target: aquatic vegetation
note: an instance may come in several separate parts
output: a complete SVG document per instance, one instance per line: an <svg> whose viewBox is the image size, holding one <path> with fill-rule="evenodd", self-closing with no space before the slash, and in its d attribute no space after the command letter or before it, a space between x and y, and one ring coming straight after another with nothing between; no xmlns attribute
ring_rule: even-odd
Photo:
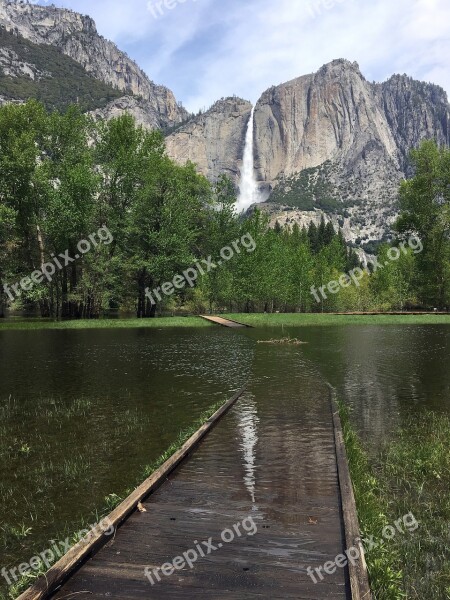
<svg viewBox="0 0 450 600"><path fill-rule="evenodd" d="M450 487L450 418L446 415L424 412L410 419L376 457L369 458L357 434L352 428L347 408L341 404L340 409L343 424L346 446L363 537L379 538L382 530L401 516L412 513L419 524L417 533L410 535L400 535L391 540L370 550L366 555L372 590L376 600L397 600L405 597L411 600L422 600L426 598L450 599L450 550L449 543L450 499L448 491Z"/></svg>
<svg viewBox="0 0 450 600"><path fill-rule="evenodd" d="M158 459L144 468L141 477L136 481L135 486L129 488L121 494L112 493L105 497L103 506L94 512L89 520L83 519L77 531L87 528L87 523L93 522L98 523L109 514L140 484L155 471L179 449L224 403L222 401L214 404L208 410L204 411L196 421L188 428L179 433L177 438ZM8 593L8 598L14 599L31 585L37 577L45 573L46 568L42 567L42 569L22 577L9 588ZM68 479L79 478L86 470L88 466L81 455L72 460L64 461L62 470ZM80 539L77 533L69 532L67 530L54 538L61 539L68 536L74 545ZM24 525L17 533L19 534L28 535L32 530L26 530ZM3 596L0 589L0 600L6 600L5 596ZM52 464L51 469L56 470Z"/></svg>
<svg viewBox="0 0 450 600"><path fill-rule="evenodd" d="M0 528L2 531L4 537L8 538L8 537L16 539L21 540L29 536L32 532L32 528L27 526L23 523L17 526L13 526L6 524L1 526Z"/></svg>
<svg viewBox="0 0 450 600"><path fill-rule="evenodd" d="M341 402L340 411L345 443L355 495L362 538L370 538L381 539L382 530L390 524L387 498L381 493L380 483L373 473L368 456L364 450L356 432L351 428L348 410ZM371 589L376 600L400 600L405 597L402 588L402 581L403 577L400 552L395 544L385 544L377 546L366 552L366 560L369 574ZM396 519L401 515L395 515Z"/></svg>
<svg viewBox="0 0 450 600"><path fill-rule="evenodd" d="M258 340L257 343L260 344L285 345L300 345L305 344L308 342L303 342L300 340L296 338L286 337L281 338L268 340Z"/></svg>

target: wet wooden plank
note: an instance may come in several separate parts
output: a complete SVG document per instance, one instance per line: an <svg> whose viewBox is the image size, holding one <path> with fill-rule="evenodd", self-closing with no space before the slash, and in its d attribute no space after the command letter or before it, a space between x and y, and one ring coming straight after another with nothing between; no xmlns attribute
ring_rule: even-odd
<svg viewBox="0 0 450 600"><path fill-rule="evenodd" d="M225 327L234 328L250 328L251 326L232 320L217 316L213 316L201 315L200 317L208 321Z"/></svg>
<svg viewBox="0 0 450 600"><path fill-rule="evenodd" d="M52 598L59 600L70 598L133 600L142 598L162 600L227 598L231 599L276 598L304 600L350 600L353 596L348 569L340 569L315 581L311 577L311 569L319 569L345 551L347 544L339 482L333 414L328 391L308 365L299 365L299 353L291 348L280 349L267 346L255 356L251 386L188 455L166 474L162 484L155 487L141 500L147 512L131 511L115 537L90 557L85 555L83 564L51 595L27 596L23 598ZM191 569L187 562L168 576L161 576L161 566L206 542L214 545L214 551L199 554ZM225 530L235 531L234 538L225 544L222 537ZM281 374L280 366L291 375L289 387ZM250 524L250 517L255 526L255 531L244 528L243 523ZM240 536L233 528L239 524Z"/></svg>
<svg viewBox="0 0 450 600"><path fill-rule="evenodd" d="M108 526L118 527L136 508L142 500L161 485L175 468L192 452L204 436L209 432L245 391L245 387L240 390L214 413L203 426L198 429L170 458L122 502L107 518ZM40 600L47 597L81 562L108 541L104 528L99 523L90 534L89 539L82 540L48 570L44 577L38 579L34 585L19 596L18 600Z"/></svg>
<svg viewBox="0 0 450 600"><path fill-rule="evenodd" d="M94 600L107 597L114 600L155 599L209 599L217 597L233 599L274 598L309 600L336 599L345 600L351 597L346 570L342 569L314 584L308 573L307 568L319 568L343 552L345 545L337 471L332 416L327 388L319 405L308 381L308 388L299 392L303 398L297 405L278 401L284 397L278 381L266 406L258 406L245 394L192 453L144 503L147 512L134 512L110 543L84 565L54 596L58 600L74 597ZM251 515L258 528L254 536L246 533L198 560L191 569L187 565L158 582L152 571L211 538L213 545L219 546L222 531L242 522ZM264 389L274 383L261 380ZM252 390L257 398L261 388L257 387ZM154 584L146 576L145 568L151 574Z"/></svg>

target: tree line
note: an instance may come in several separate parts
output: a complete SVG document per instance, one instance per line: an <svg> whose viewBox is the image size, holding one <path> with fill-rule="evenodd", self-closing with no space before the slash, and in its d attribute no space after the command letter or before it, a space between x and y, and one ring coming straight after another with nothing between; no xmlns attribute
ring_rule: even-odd
<svg viewBox="0 0 450 600"><path fill-rule="evenodd" d="M365 273L358 285L351 285L319 302L310 291L359 266L359 258L330 223L311 224L309 228L269 226L268 217L257 210L245 218L235 212L236 192L233 184L223 176L213 185L196 172L194 164L178 165L166 155L163 133L138 127L131 116L125 115L106 122L94 120L73 106L63 112L47 112L39 102L31 101L21 105L6 105L0 109L0 315L8 308L38 310L43 317L96 318L111 310L133 312L141 318L171 311L199 312L208 310L259 311L306 311L389 310L416 306L445 308L450 302L450 248L449 231L450 151L428 141L411 154L417 177L403 183L400 192L401 215L397 224L398 240L414 233L423 239L424 251L417 255L409 250L377 272ZM247 234L255 241L255 251L238 253L219 268L203 273L192 287L188 286L155 303L150 302L145 290L158 288L203 258L220 256L221 249ZM12 300L3 287L25 279L62 253L75 258L80 240L102 229L111 233L109 244L96 244L76 260L62 263L51 278L44 278ZM385 245L378 250L382 262L390 247Z"/></svg>

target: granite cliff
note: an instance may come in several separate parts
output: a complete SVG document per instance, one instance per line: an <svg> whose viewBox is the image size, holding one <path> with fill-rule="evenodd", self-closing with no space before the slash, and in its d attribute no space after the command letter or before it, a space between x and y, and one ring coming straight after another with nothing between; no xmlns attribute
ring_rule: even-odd
<svg viewBox="0 0 450 600"><path fill-rule="evenodd" d="M384 83L371 83L365 79L357 64L341 59L325 65L316 73L303 76L264 92L256 104L254 134L255 169L262 197L269 202L261 206L270 213L272 220L285 224L303 223L323 217L342 226L350 240L362 245L387 236L397 213L396 203L400 181L410 174L407 154L424 139L432 138L443 144L448 143L449 104L446 93L438 86L416 81L405 75L396 75ZM187 157L198 164L202 172L212 179L216 177L224 155L228 160L226 170L238 184L246 126L252 107L241 100L240 118L230 123L229 114L221 107L215 106L198 121L189 122L167 139L170 155L182 163Z"/></svg>
<svg viewBox="0 0 450 600"><path fill-rule="evenodd" d="M255 107L253 132L255 168L263 209L271 215L272 222L305 224L325 218L342 227L348 239L362 248L387 237L397 214L397 197L400 180L412 174L407 154L425 138L434 138L442 145L449 142L449 105L446 93L438 86L414 80L405 75L395 75L382 84L367 81L356 63L341 59L325 65L317 71L269 89L262 94ZM168 155L181 163L192 160L204 175L214 182L222 172L231 177L237 187L240 181L246 131L252 107L249 101L234 97L219 100L207 111L194 116L186 111L168 88L153 83L137 64L111 42L99 35L92 19L69 10L17 1L0 0L0 102L21 101L35 96L51 107L77 101L100 120L126 113L132 114L143 127L162 129L166 135Z"/></svg>
<svg viewBox="0 0 450 600"><path fill-rule="evenodd" d="M164 86L157 85L124 53L119 50L115 44L98 34L95 23L91 18L69 10L48 6L35 5L24 2L0 0L0 27L7 32L24 39L39 47L50 46L82 67L88 76L107 85L118 92L114 96L134 96L138 99L130 112L142 110L147 114L143 124L149 127L167 128L182 122L189 116L187 112L176 100L172 92ZM113 113L117 104L114 98L106 109L106 114ZM120 99L118 105L131 107L129 99ZM26 69L33 71L32 65Z"/></svg>

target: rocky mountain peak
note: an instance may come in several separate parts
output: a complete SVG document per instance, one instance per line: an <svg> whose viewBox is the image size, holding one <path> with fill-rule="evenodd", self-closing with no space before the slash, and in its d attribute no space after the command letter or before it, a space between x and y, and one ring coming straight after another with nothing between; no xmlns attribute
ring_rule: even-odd
<svg viewBox="0 0 450 600"><path fill-rule="evenodd" d="M2 23L5 27L16 32L35 43L52 43L59 41L61 37L81 33L91 35L98 35L96 25L92 18L75 12L69 9L58 8L53 5L43 6L15 0L0 0L0 11Z"/></svg>
<svg viewBox="0 0 450 600"><path fill-rule="evenodd" d="M394 75L383 83L371 83L364 78L358 63L340 58L322 66L318 71L269 88L259 97L254 114L254 143L255 175L264 198L269 197L271 215L282 222L317 220L322 215L343 227L348 237L359 245L384 238L396 216L396 203L400 181L411 174L408 153L424 139L431 138L442 144L450 144L448 95L438 86L414 80L406 75ZM83 75L108 84L96 97L106 96L93 113L96 118L107 119L128 112L144 127L164 129L167 135L167 153L181 164L191 160L212 182L225 172L238 186L240 180L246 133L252 106L250 102L236 97L221 98L208 110L192 116L178 103L170 90L151 81L138 65L112 43L99 35L92 19L69 10L12 0L0 0L0 27L40 46L51 46L59 59L60 52L82 66ZM3 30L3 48L0 40L0 73L6 78L38 81L48 76L42 56L39 65L28 58ZM7 101L16 100L9 94Z"/></svg>
<svg viewBox="0 0 450 600"><path fill-rule="evenodd" d="M172 92L165 87L153 83L134 61L118 49L116 45L98 34L95 23L90 17L81 15L73 11L52 6L42 6L19 1L0 0L0 26L19 35L35 44L51 45L80 64L90 76L124 92L124 95L133 95L142 98L147 104L152 117L148 122L149 126L170 127L187 119L189 114L176 100Z"/></svg>
<svg viewBox="0 0 450 600"><path fill-rule="evenodd" d="M346 59L340 58L342 59L336 59L324 65L317 71L316 75L321 76L326 76L332 74L339 74L344 72L348 73L352 72L356 74L363 79L365 79L361 72L359 65L356 61L352 62Z"/></svg>
<svg viewBox="0 0 450 600"><path fill-rule="evenodd" d="M268 209L274 219L282 223L318 221L322 216L341 226L350 240L363 245L386 236L396 216L396 205L400 180L409 175L407 154L424 138L435 138L440 143L448 143L448 127L449 107L446 94L441 88L400 75L393 76L385 83L369 83L361 72L358 63L339 58L323 66L315 73L305 75L266 90L257 102L254 116L255 172L263 197L269 197ZM219 165L239 184L246 128L251 105L240 99L236 119L231 118L234 108L228 99L187 124L167 140L172 157L183 162L187 159L197 163L204 174L214 180L220 172Z"/></svg>

